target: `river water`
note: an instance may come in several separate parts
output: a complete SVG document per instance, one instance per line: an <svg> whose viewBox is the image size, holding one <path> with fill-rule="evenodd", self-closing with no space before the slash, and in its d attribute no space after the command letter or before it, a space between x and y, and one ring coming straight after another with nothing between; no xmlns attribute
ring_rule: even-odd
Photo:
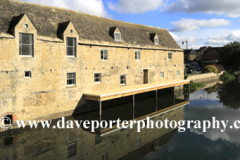
<svg viewBox="0 0 240 160"><path fill-rule="evenodd" d="M132 129L97 129L95 133L83 127L71 129L56 129L52 128L48 129L39 127L35 130L28 127L24 129L17 129L10 131L0 133L0 159L45 159L43 160L58 159L103 160L119 159L128 160L155 160L164 159L168 160L179 159L187 160L206 159L240 160L240 130L228 127L222 133L220 129L208 129L204 133L201 128L197 128L192 127L184 132L180 132L176 129L170 128L165 128L143 129L138 133L136 124ZM216 82L208 88L193 92L188 97L188 91L170 92L158 95L157 102L153 92L147 98L136 97L136 105L134 109L131 102L104 109L102 117L99 116L97 111L75 116L64 117L68 120L74 121L78 120L115 120L119 118L123 120L142 119L149 117L155 122L161 120L167 119L176 121L183 120L212 120L212 116L219 120L228 120L231 125L235 120L240 120L240 83L236 80L225 84ZM51 122L56 125L59 119Z"/></svg>

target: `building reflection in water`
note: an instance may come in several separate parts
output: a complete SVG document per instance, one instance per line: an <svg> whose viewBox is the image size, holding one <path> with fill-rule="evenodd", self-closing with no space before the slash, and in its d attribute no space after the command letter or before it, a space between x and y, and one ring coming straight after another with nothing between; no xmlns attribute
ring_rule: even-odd
<svg viewBox="0 0 240 160"><path fill-rule="evenodd" d="M174 135L177 131L177 129L166 128L158 129L157 128L151 129L143 128L139 134L136 130L138 125L134 124L133 129L100 129L93 133L82 128L68 129L44 129L40 128L36 129L30 129L29 127L25 129L18 129L13 131L12 136L6 138L5 133L0 133L0 146L1 158L6 159L50 159L67 159L96 160L127 159L131 160L140 158L153 151L157 151L157 149L167 143ZM152 93L136 96L135 109L133 109L132 103L128 103L120 104L114 107L103 108L103 113L101 117L99 117L98 111L83 114L75 116L65 117L66 121L69 120L115 120L119 118L122 120L130 120L134 119L141 120L145 120L147 116L154 121L160 120L164 121L166 119L178 121L184 119L184 105L189 104L188 97L188 93L185 94L183 90L174 89L176 90L172 92L173 89L164 91L164 93L159 92L157 97ZM51 121L53 126L59 119Z"/></svg>

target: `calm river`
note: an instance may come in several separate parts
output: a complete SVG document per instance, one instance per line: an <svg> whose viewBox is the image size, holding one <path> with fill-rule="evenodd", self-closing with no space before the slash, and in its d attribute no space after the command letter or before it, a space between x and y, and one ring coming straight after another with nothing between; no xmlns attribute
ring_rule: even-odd
<svg viewBox="0 0 240 160"><path fill-rule="evenodd" d="M131 129L97 129L95 133L83 127L71 129L44 129L40 127L36 129L31 129L28 127L24 129L16 129L12 131L4 132L0 132L0 159L41 160L79 159L82 160L113 160L117 159L130 160L176 160L180 159L185 160L195 160L199 159L210 160L217 159L228 160L240 160L240 129L231 129L227 127L224 133L218 129L207 129L207 132L202 132L202 129L191 128L181 133L176 129L169 128L167 129L143 129L138 134L136 125ZM191 93L189 97L187 92L179 91L172 92L172 90L166 92L158 95L157 100L153 92L144 98L140 95L136 99L135 109L130 102L109 108L104 108L102 116L100 118L97 111L75 116L65 117L66 121L95 120L115 120L119 118L122 120L143 119L150 116L153 121L168 119L177 121L182 120L212 120L212 116L219 120L229 120L229 125L235 121L240 119L240 83L236 80L226 84L215 82L207 88ZM55 125L59 119L51 122Z"/></svg>

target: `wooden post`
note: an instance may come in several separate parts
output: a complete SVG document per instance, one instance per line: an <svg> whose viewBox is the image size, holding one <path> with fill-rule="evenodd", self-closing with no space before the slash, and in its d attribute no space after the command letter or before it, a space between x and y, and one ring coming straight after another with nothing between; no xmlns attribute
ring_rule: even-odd
<svg viewBox="0 0 240 160"><path fill-rule="evenodd" d="M100 101L100 97L99 100L99 114L101 117L102 113L102 102Z"/></svg>
<svg viewBox="0 0 240 160"><path fill-rule="evenodd" d="M188 96L189 94L188 99L189 101L190 97L190 82L189 84L189 91Z"/></svg>
<svg viewBox="0 0 240 160"><path fill-rule="evenodd" d="M133 95L133 119L135 119L135 95Z"/></svg>
<svg viewBox="0 0 240 160"><path fill-rule="evenodd" d="M133 95L133 107L135 107L135 95Z"/></svg>
<svg viewBox="0 0 240 160"><path fill-rule="evenodd" d="M175 104L175 87L173 87L174 97L174 106Z"/></svg>
<svg viewBox="0 0 240 160"><path fill-rule="evenodd" d="M158 91L156 89L156 111L158 111Z"/></svg>
<svg viewBox="0 0 240 160"><path fill-rule="evenodd" d="M158 101L158 91L156 89L156 101Z"/></svg>

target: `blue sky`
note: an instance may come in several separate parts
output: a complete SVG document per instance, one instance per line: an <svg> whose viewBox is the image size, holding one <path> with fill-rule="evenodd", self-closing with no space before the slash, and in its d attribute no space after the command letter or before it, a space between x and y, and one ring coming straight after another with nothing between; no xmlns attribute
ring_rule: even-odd
<svg viewBox="0 0 240 160"><path fill-rule="evenodd" d="M188 39L189 43L189 48L197 49L202 46L223 46L223 45L236 40L240 40L240 30L239 26L240 22L240 0L40 0L21 0L28 2L65 8L81 12L92 14L99 16L132 23L136 23L155 27L164 28L168 30L181 48L186 48L186 45L182 45L181 41Z"/></svg>

